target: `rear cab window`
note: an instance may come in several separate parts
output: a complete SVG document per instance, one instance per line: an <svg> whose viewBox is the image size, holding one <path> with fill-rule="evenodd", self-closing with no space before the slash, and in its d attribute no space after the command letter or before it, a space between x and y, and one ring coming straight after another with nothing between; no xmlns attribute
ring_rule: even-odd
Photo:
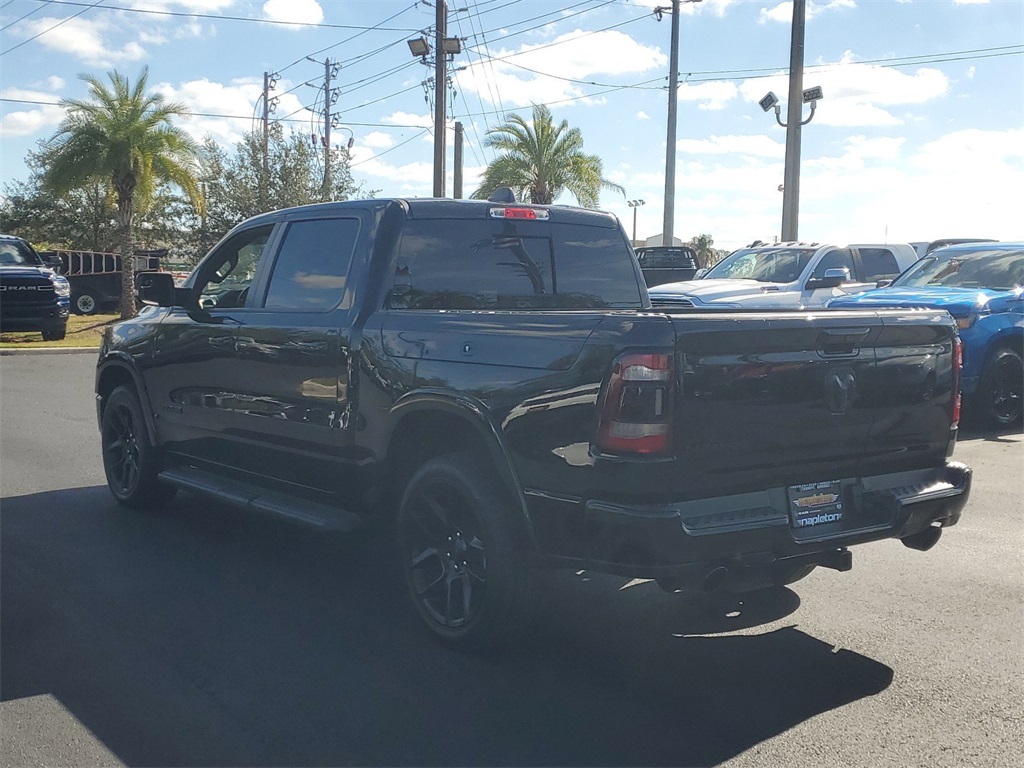
<svg viewBox="0 0 1024 768"><path fill-rule="evenodd" d="M642 308L643 298L627 243L617 229L573 223L540 222L521 224L490 220L412 219L406 222L399 248L389 306L398 309L504 310Z"/></svg>

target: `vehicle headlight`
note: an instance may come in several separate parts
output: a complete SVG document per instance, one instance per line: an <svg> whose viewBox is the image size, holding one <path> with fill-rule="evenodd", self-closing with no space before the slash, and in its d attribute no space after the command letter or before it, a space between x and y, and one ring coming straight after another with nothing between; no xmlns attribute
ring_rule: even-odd
<svg viewBox="0 0 1024 768"><path fill-rule="evenodd" d="M62 297L69 297L71 292L69 281L65 277L51 273L50 278L53 285L56 295Z"/></svg>

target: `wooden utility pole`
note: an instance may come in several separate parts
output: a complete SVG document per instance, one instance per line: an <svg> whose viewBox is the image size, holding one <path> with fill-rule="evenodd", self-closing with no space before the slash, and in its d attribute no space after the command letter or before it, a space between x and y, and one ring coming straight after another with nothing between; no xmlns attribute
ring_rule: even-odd
<svg viewBox="0 0 1024 768"><path fill-rule="evenodd" d="M332 105L332 91L331 87L332 73L332 63L328 57L325 62L324 109L324 134L323 138L324 150L324 177L321 197L323 201L331 200L332 192L331 151L330 136L332 117L331 109Z"/></svg>
<svg viewBox="0 0 1024 768"><path fill-rule="evenodd" d="M446 70L447 58L444 48L444 42L447 31L447 0L435 0L436 15L435 20L435 62L434 83L435 87L434 134L434 163L433 196L439 198L445 196L445 168L446 138L445 131L447 76Z"/></svg>
<svg viewBox="0 0 1024 768"><path fill-rule="evenodd" d="M782 241L798 241L799 198L803 91L804 34L805 18L805 0L794 0L791 39L791 50L789 80L789 99L787 107L786 142L783 190L783 205L781 233Z"/></svg>

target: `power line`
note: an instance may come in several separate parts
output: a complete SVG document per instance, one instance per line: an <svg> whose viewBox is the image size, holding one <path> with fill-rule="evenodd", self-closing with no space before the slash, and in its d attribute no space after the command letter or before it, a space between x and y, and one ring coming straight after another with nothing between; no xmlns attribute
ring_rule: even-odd
<svg viewBox="0 0 1024 768"><path fill-rule="evenodd" d="M320 49L297 59L290 64L278 70L279 74L308 58L316 56L322 53L349 42L371 31L376 30L384 29L383 25L414 8L418 5L418 2L399 11L386 19L371 27L363 29L359 32L343 40Z"/></svg>
<svg viewBox="0 0 1024 768"><path fill-rule="evenodd" d="M430 132L430 128L425 128L404 141L384 151L374 155L373 157L354 163L349 163L349 168L351 168L379 158Z"/></svg>
<svg viewBox="0 0 1024 768"><path fill-rule="evenodd" d="M67 18L64 19L31 37L7 49L0 52L0 56L3 56L46 34L56 28L82 15L87 11L100 5L104 0L96 0L96 2L86 6L80 11ZM77 5L86 5L81 3Z"/></svg>
<svg viewBox="0 0 1024 768"><path fill-rule="evenodd" d="M7 24L0 28L0 32L4 31L30 16L45 8L45 5L39 5L15 20ZM10 0L2 6L0 6L0 10L10 5L13 0Z"/></svg>
<svg viewBox="0 0 1024 768"><path fill-rule="evenodd" d="M106 9L132 13L177 17L235 21L288 26L334 29L395 31L408 33L419 31L411 28L351 25L324 23L318 23L298 22L226 15L219 15L179 11L159 10L107 5ZM87 4L70 0L37 0L37 2L46 2L52 4L79 7Z"/></svg>

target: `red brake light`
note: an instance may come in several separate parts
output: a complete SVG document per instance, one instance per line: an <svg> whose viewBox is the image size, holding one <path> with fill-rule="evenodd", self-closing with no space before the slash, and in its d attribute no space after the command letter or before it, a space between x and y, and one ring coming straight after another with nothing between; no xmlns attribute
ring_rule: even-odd
<svg viewBox="0 0 1024 768"><path fill-rule="evenodd" d="M526 207L507 207L491 207L490 212L491 218L533 220L541 220L545 221L549 219L549 211L542 209L537 209Z"/></svg>
<svg viewBox="0 0 1024 768"><path fill-rule="evenodd" d="M674 373L672 354L664 353L625 353L615 360L599 406L599 416L595 443L600 450L610 453L629 453L647 455L667 454L672 448L672 412Z"/></svg>

